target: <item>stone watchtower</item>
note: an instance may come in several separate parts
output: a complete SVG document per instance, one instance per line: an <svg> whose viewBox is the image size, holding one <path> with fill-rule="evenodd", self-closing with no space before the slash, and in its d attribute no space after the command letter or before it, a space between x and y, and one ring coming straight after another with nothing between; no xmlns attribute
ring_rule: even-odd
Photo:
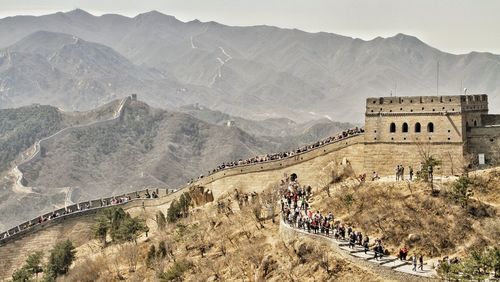
<svg viewBox="0 0 500 282"><path fill-rule="evenodd" d="M415 171L419 168L423 154L433 155L442 161L441 171L436 173L449 174L458 174L464 166L464 156L466 152L467 134L469 127L482 127L482 117L488 114L488 104L487 95L459 95L455 96L425 96L368 98L366 102L365 123L365 161L364 166L367 171L371 170L390 175L398 164L406 167L413 166Z"/></svg>

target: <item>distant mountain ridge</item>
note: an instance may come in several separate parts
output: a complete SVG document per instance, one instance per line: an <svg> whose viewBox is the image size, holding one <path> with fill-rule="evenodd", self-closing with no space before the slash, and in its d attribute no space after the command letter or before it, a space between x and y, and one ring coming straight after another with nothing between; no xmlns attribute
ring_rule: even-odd
<svg viewBox="0 0 500 282"><path fill-rule="evenodd" d="M16 79L17 75L0 73L0 107L10 107L28 104L40 96L51 97L51 103L69 109L91 108L113 99L117 92L138 92L145 101L166 108L171 108L197 103L229 114L257 119L284 117L299 121L328 117L342 121L362 121L364 99L369 96L408 95L427 95L436 93L436 63L440 61L440 94L458 94L464 86L472 93L486 93L490 95L491 110L500 108L500 55L473 52L463 55L447 54L427 45L415 37L402 34L387 38L380 37L367 41L329 33L309 33L294 29L283 29L267 26L233 27L213 22L182 22L173 17L154 11L142 14L132 18L108 14L97 17L78 9L67 13L58 13L39 17L23 16L0 19L0 47L18 46L22 39L41 30L66 34L112 48L115 52L103 52L102 58L91 52L87 58L73 49L60 61L64 66L78 61L90 73L101 73L95 58L104 65L112 64L119 56L126 59L120 71L108 82L93 78L81 79L70 75L61 86L58 68L37 57L29 61L34 67L31 76L36 81L31 81L19 74L22 79ZM33 46L58 46L59 37L41 36ZM70 104L64 94L75 96L86 96L84 100ZM42 47L18 49L24 54L41 53ZM28 91L24 85L33 85L30 97L18 98ZM46 73L41 81L35 79ZM5 50L0 61L5 61Z"/></svg>
<svg viewBox="0 0 500 282"><path fill-rule="evenodd" d="M273 136L256 136L237 127L203 121L190 114L158 109L139 101L126 100L122 107L123 98L88 112L65 112L51 106L36 105L14 109L0 109L0 206L0 210L5 216L0 219L0 227L18 221L20 215L25 219L68 203L108 196L150 187L177 188L222 163L292 149L329 136L336 129L342 130L351 125L323 121L297 125L292 121L281 119L261 122L248 120L248 129L262 128L272 133L276 128L283 127L288 134L277 134ZM23 175L23 187L15 186L18 176L11 172L17 164ZM38 151L31 150L33 144L40 140L45 140ZM22 157L22 152L32 152ZM37 158L26 157L32 156L37 152ZM295 127L304 128L299 132ZM318 132L316 125L321 125Z"/></svg>

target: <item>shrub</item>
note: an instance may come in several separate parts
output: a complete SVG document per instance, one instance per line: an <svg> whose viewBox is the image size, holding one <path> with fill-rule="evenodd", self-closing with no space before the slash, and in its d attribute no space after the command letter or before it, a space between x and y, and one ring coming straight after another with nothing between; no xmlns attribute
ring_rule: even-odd
<svg viewBox="0 0 500 282"><path fill-rule="evenodd" d="M71 241L67 240L57 244L50 252L49 260L47 264L47 268L46 275L48 278L55 279L57 276L66 274L74 260L76 251Z"/></svg>
<svg viewBox="0 0 500 282"><path fill-rule="evenodd" d="M160 279L163 281L181 281L183 275L191 266L192 268L192 263L186 260L180 260L182 261L174 262L174 263L167 271L160 275Z"/></svg>
<svg viewBox="0 0 500 282"><path fill-rule="evenodd" d="M462 176L454 182L452 186L452 188L451 195L454 200L462 206L460 207L467 209L469 203L469 199L473 194L472 190L468 188L472 182L469 178L465 176Z"/></svg>
<svg viewBox="0 0 500 282"><path fill-rule="evenodd" d="M95 237L106 243L106 236L109 234L113 242L124 242L131 241L135 242L140 234L144 232L148 232L149 230L144 220L139 218L133 218L120 207L113 207L108 209L103 210L97 218L97 221L93 228Z"/></svg>
<svg viewBox="0 0 500 282"><path fill-rule="evenodd" d="M29 272L26 268L23 267L19 269L16 269L12 276L12 278L13 282L20 282L31 281L33 274Z"/></svg>
<svg viewBox="0 0 500 282"><path fill-rule="evenodd" d="M167 222L172 223L176 222L179 218L183 217L187 217L189 213L189 208L192 200L189 194L189 193L184 192L180 197L178 202L175 198L171 204L167 211Z"/></svg>
<svg viewBox="0 0 500 282"><path fill-rule="evenodd" d="M443 262L440 266L437 271L440 277L446 280L450 280L454 281L463 280L467 281L472 280L482 281L487 278L488 278L492 272L495 278L500 272L500 249L496 248L483 250L482 252L474 251L461 261L461 262L453 264L448 264L447 262Z"/></svg>
<svg viewBox="0 0 500 282"><path fill-rule="evenodd" d="M158 211L156 215L156 219L158 230L163 231L165 229L166 225L166 218L162 211Z"/></svg>
<svg viewBox="0 0 500 282"><path fill-rule="evenodd" d="M30 281L32 278L34 274L37 279L39 272L40 274L43 270L42 263L43 256L43 252L39 251L35 253L30 255L27 259L24 266L14 272L12 277L13 281Z"/></svg>

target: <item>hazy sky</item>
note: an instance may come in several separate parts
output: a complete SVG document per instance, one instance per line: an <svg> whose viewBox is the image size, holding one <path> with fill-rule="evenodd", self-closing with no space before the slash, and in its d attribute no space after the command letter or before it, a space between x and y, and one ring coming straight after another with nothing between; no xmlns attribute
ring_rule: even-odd
<svg viewBox="0 0 500 282"><path fill-rule="evenodd" d="M156 10L174 16L183 21L198 19L202 21L215 21L229 25L258 25L263 24L289 28L296 28L310 32L325 31L370 40L377 36L388 37L401 32L419 37L423 41L441 50L453 53L467 53L471 51L482 51L500 54L500 0L348 0L196 0L144 0L138 1L112 0L0 0L0 18L21 14L28 15L38 15L81 8L95 15L106 13L115 13L131 16L152 10Z"/></svg>

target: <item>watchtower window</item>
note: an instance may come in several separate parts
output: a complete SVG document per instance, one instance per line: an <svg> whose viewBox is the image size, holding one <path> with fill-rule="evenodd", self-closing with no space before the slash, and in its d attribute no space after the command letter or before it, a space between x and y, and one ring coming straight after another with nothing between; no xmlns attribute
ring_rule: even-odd
<svg viewBox="0 0 500 282"><path fill-rule="evenodd" d="M477 121L475 119L474 121L474 127L478 126L477 125Z"/></svg>
<svg viewBox="0 0 500 282"><path fill-rule="evenodd" d="M418 121L415 125L415 131L416 133L420 133L421 131L421 125Z"/></svg>
<svg viewBox="0 0 500 282"><path fill-rule="evenodd" d="M405 123L403 123L402 127L402 131L403 133L407 133L408 131L408 125L405 121Z"/></svg>
<svg viewBox="0 0 500 282"><path fill-rule="evenodd" d="M434 131L434 126L432 122L431 122L430 123L429 122L427 126L427 130L429 133L433 133Z"/></svg>
<svg viewBox="0 0 500 282"><path fill-rule="evenodd" d="M379 98L379 104L383 104L384 100L383 98Z"/></svg>
<svg viewBox="0 0 500 282"><path fill-rule="evenodd" d="M390 133L395 133L396 131L396 127L395 123L391 123L390 126Z"/></svg>

